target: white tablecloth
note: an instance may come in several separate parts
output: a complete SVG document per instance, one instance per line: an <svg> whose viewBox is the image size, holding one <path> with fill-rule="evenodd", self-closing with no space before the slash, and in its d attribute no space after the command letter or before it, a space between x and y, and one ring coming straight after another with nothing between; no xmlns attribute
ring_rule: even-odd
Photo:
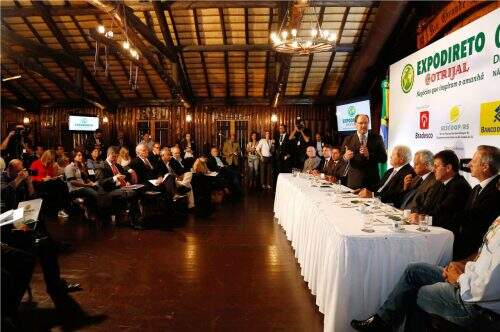
<svg viewBox="0 0 500 332"><path fill-rule="evenodd" d="M363 319L374 313L387 297L409 263L422 262L446 266L452 255L453 235L450 231L437 227L431 227L428 233L417 232L416 226L406 226L406 231L401 233L392 232L387 225L376 225L374 234L361 231L363 223L361 214L357 209L333 202L332 190L312 186L308 180L287 174L280 174L278 179L274 207L275 216L290 240L301 268L301 272L311 291L316 297L316 303L324 316L324 331L354 331L350 326L351 319Z"/></svg>

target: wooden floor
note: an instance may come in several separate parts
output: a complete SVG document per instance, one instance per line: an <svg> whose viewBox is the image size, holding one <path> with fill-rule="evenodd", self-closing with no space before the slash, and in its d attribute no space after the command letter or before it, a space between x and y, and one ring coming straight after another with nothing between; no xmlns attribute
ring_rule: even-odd
<svg viewBox="0 0 500 332"><path fill-rule="evenodd" d="M104 315L104 319L86 325L79 330L102 331L322 331L323 316L314 304L314 300L300 274L292 249L279 225L273 221L272 209L274 198L272 193L248 193L240 203L226 204L209 220L199 220L190 215L184 224L165 230L155 229L136 231L130 228L109 226L96 233L90 232L87 225L76 222L50 225L51 232L58 238L74 244L74 251L60 256L62 277L82 283L83 291L71 295L89 315ZM37 266L32 283L35 304L31 306L23 305L22 310L26 329L42 331L52 328L60 331L60 321L54 313L52 302L45 292L42 273Z"/></svg>

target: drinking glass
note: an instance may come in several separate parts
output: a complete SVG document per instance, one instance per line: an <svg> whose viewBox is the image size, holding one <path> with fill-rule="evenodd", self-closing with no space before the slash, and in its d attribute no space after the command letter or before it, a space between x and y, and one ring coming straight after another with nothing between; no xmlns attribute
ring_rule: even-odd
<svg viewBox="0 0 500 332"><path fill-rule="evenodd" d="M408 223L410 222L410 220L411 210L409 209L405 209L403 212L403 220Z"/></svg>
<svg viewBox="0 0 500 332"><path fill-rule="evenodd" d="M363 226L362 231L369 233L373 233L374 232L373 225L373 219L371 215L366 213L364 213L362 214L363 222Z"/></svg>
<svg viewBox="0 0 500 332"><path fill-rule="evenodd" d="M428 227L427 221L426 217L428 216L421 215L420 217L419 215L419 226L418 230L422 232L429 232Z"/></svg>
<svg viewBox="0 0 500 332"><path fill-rule="evenodd" d="M325 174L324 173L320 173L320 179L324 180L325 178Z"/></svg>
<svg viewBox="0 0 500 332"><path fill-rule="evenodd" d="M432 221L433 217L429 215L425 217L426 223L427 223L427 227L432 226Z"/></svg>

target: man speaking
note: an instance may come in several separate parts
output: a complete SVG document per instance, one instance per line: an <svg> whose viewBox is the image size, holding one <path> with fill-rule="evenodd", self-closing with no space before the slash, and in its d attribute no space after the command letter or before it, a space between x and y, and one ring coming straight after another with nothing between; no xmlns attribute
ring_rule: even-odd
<svg viewBox="0 0 500 332"><path fill-rule="evenodd" d="M347 163L346 169L347 181L347 186L352 189L366 188L372 191L376 190L380 180L378 167L378 163L385 163L387 160L387 156L383 142L382 137L378 134L372 132L368 132L369 117L364 114L355 115L356 133L346 137L342 145L344 159Z"/></svg>

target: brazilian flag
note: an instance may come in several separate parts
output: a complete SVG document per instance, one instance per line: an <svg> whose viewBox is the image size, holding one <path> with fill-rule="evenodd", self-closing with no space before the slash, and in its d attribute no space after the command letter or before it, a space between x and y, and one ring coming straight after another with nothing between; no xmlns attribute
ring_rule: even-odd
<svg viewBox="0 0 500 332"><path fill-rule="evenodd" d="M387 151L388 145L388 136L389 114L389 83L387 79L381 82L382 97L381 116L380 135L382 136L385 148ZM379 171L381 178L387 169L387 163L379 163Z"/></svg>

